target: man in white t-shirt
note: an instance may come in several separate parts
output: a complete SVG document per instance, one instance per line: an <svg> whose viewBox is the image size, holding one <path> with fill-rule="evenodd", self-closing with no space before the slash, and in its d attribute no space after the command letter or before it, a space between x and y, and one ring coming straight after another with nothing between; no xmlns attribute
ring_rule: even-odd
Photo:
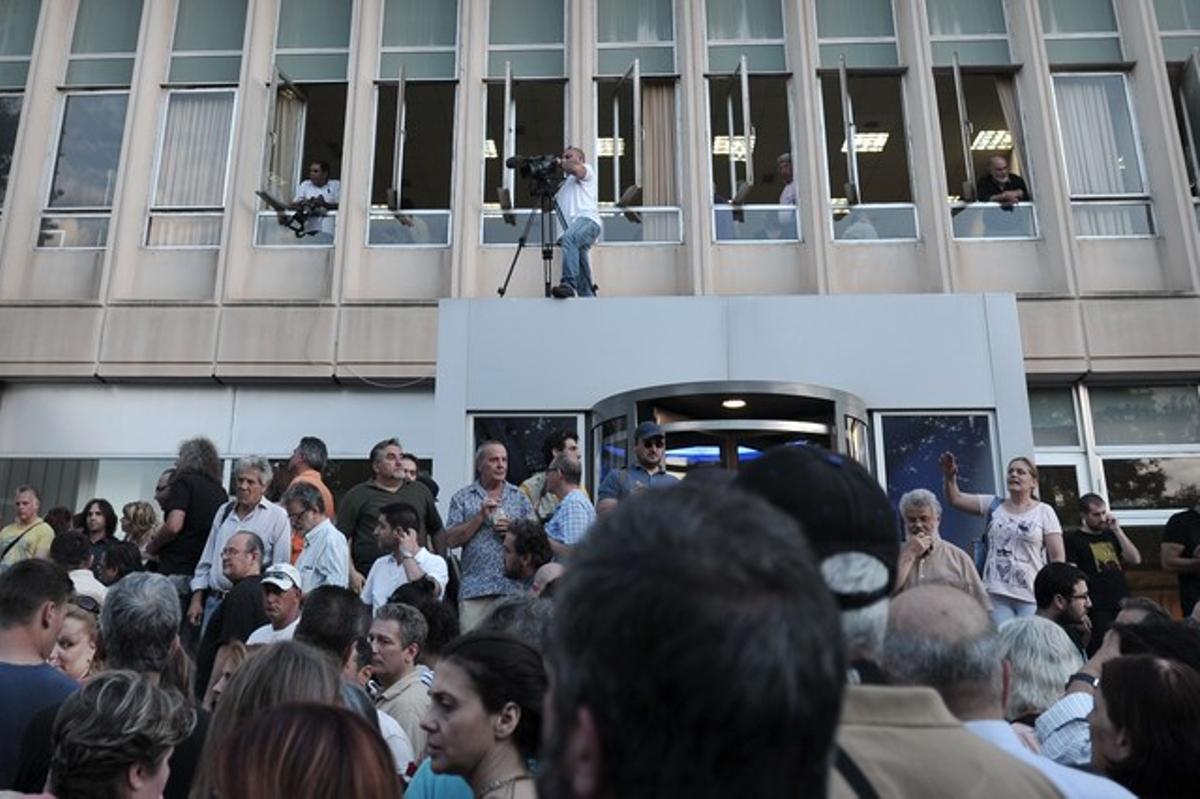
<svg viewBox="0 0 1200 799"><path fill-rule="evenodd" d="M562 275L560 284L551 291L555 298L586 297L594 296L589 257L590 248L602 232L598 209L596 172L586 163L583 151L571 145L564 150L559 163L566 176L555 197L567 228L559 238L562 254Z"/></svg>
<svg viewBox="0 0 1200 799"><path fill-rule="evenodd" d="M380 510L374 534L379 547L389 552L375 561L369 571L361 593L361 600L376 610L387 604L392 593L401 585L428 576L437 583L439 599L448 581L448 568L445 560L422 546L419 539L420 516L416 508L409 503L397 502L383 506Z"/></svg>
<svg viewBox="0 0 1200 799"><path fill-rule="evenodd" d="M292 564L284 562L271 565L263 575L261 582L264 612L270 623L254 630L246 640L247 646L264 645L280 641L291 640L300 617L302 592L300 574Z"/></svg>
<svg viewBox="0 0 1200 799"><path fill-rule="evenodd" d="M335 230L335 220L327 212L337 210L340 199L340 181L330 179L330 164L324 161L313 161L308 168L308 178L300 183L291 207L299 208L306 200L312 210L305 222L305 232L314 235L325 234L331 241Z"/></svg>

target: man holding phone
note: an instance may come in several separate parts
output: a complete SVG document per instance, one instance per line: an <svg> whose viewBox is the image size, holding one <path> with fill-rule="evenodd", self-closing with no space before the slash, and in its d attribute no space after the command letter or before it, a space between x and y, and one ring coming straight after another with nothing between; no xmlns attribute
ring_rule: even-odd
<svg viewBox="0 0 1200 799"><path fill-rule="evenodd" d="M1081 525L1079 529L1067 532L1064 538L1066 560L1076 565L1086 575L1092 606L1088 612L1092 625L1092 633L1088 651L1089 657L1098 648L1120 609L1121 600L1130 594L1121 563L1132 566L1142 562L1139 551L1122 529L1103 499L1098 494L1088 493L1080 499Z"/></svg>

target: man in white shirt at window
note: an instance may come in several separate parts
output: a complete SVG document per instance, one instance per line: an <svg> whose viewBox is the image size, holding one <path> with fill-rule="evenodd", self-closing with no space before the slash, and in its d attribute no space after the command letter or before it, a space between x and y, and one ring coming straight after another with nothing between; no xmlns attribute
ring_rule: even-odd
<svg viewBox="0 0 1200 799"><path fill-rule="evenodd" d="M370 569L360 597L374 611L386 604L393 591L402 585L428 575L436 582L440 599L448 579L448 568L445 560L422 546L419 539L420 517L415 507L407 503L399 502L382 506L374 534L379 547L390 551L376 560Z"/></svg>
<svg viewBox="0 0 1200 799"><path fill-rule="evenodd" d="M594 296L589 257L590 248L602 232L598 209L596 172L586 163L583 151L577 147L568 146L560 158L560 165L566 176L555 197L567 228L559 238L562 254L562 276L560 284L551 291L555 298L583 297Z"/></svg>
<svg viewBox="0 0 1200 799"><path fill-rule="evenodd" d="M340 199L340 181L330 179L330 166L328 162L318 160L310 163L307 172L309 178L301 182L291 205L292 209L299 209L306 204L311 212L305 221L305 231L310 235L325 235L332 241L335 229L335 220L326 213L337 210Z"/></svg>

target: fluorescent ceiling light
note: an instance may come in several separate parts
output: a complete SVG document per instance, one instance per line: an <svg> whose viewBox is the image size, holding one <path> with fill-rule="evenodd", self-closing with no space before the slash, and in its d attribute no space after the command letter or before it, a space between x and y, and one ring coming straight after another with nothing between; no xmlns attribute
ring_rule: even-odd
<svg viewBox="0 0 1200 799"><path fill-rule="evenodd" d="M855 150L859 153L878 153L883 151L888 141L890 133L885 132L873 132L869 133L855 133ZM844 141L840 151L844 153L847 152L847 145Z"/></svg>
<svg viewBox="0 0 1200 799"><path fill-rule="evenodd" d="M737 410L745 408L747 404L744 399L736 398L730 398L722 401L722 406L727 409L733 410Z"/></svg>
<svg viewBox="0 0 1200 799"><path fill-rule="evenodd" d="M981 130L976 135L970 147L971 151L990 151L1011 150L1013 146L1013 138L1011 132L1007 130Z"/></svg>
<svg viewBox="0 0 1200 799"><path fill-rule="evenodd" d="M735 136L731 137L723 135L713 137L712 154L718 156L728 156L735 161L745 162L747 158L746 136ZM756 134L752 131L749 137L750 148L752 152L756 142Z"/></svg>
<svg viewBox="0 0 1200 799"><path fill-rule="evenodd" d="M613 141L612 137L602 137L597 140L597 157L613 157ZM619 155L624 156L626 148L623 137L618 137L617 142L617 150Z"/></svg>
<svg viewBox="0 0 1200 799"><path fill-rule="evenodd" d="M485 140L484 151L484 155L485 159L494 159L498 158L498 152L497 152L495 140L489 138Z"/></svg>

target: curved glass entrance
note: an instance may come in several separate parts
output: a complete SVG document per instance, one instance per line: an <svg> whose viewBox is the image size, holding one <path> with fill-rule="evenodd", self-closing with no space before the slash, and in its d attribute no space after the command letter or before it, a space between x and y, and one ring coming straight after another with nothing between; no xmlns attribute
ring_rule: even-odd
<svg viewBox="0 0 1200 799"><path fill-rule="evenodd" d="M589 452L593 453L593 473L597 486L610 469L627 466L632 459L633 431L642 420L659 422L667 434L667 470L681 477L694 468L714 465L735 471L773 446L812 443L849 455L870 468L868 444L870 438L865 404L856 395L815 385L762 381L723 381L665 385L622 393L602 400L591 411Z"/></svg>

